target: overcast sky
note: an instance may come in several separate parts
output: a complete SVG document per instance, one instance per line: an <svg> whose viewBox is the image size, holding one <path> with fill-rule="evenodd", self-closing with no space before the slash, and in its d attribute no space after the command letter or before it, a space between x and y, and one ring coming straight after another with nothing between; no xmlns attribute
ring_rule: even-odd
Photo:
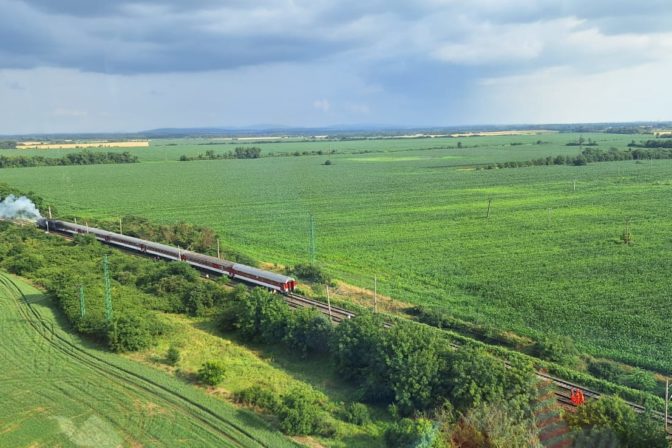
<svg viewBox="0 0 672 448"><path fill-rule="evenodd" d="M317 126L340 124L378 124L412 126L507 123L592 122L672 119L672 4L670 0L261 0L118 0L0 0L0 133L134 131L162 127L237 126L262 125Z"/></svg>

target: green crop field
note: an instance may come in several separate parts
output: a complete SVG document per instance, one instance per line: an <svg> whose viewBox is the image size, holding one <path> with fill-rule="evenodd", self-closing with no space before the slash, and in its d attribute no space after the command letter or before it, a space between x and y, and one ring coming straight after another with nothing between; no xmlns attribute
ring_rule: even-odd
<svg viewBox="0 0 672 448"><path fill-rule="evenodd" d="M77 337L63 329L63 321L49 297L12 277L0 273L0 357L0 447L42 446L115 448L121 446L181 447L257 447L298 446L271 429L251 413L238 410L197 390L153 369L83 344ZM16 284L25 296L25 301L15 288Z"/></svg>
<svg viewBox="0 0 672 448"><path fill-rule="evenodd" d="M579 137L578 133L524 136L277 143L261 144L263 153L337 149L337 155L184 162L174 161L182 154L194 155L217 147L192 140L154 141L152 147L135 150L148 164L1 169L0 181L25 190L33 190L53 203L64 214L108 218L134 213L162 223L183 220L216 228L228 245L264 261L285 264L308 261L310 215L314 216L318 262L337 278L371 289L376 275L379 293L406 301L440 306L459 317L534 336L549 332L571 336L583 351L672 372L672 323L668 318L670 312L672 253L672 160L593 163L586 166L543 166L513 169L475 170L472 165L579 154L579 148L564 144ZM583 134L599 142L600 149L625 148L628 142L648 136L597 134ZM626 218L630 220L635 244L623 245L620 240ZM488 200L492 200L490 216L486 218ZM328 158L334 163L328 167L322 164ZM222 145L222 150L230 150L234 145Z"/></svg>

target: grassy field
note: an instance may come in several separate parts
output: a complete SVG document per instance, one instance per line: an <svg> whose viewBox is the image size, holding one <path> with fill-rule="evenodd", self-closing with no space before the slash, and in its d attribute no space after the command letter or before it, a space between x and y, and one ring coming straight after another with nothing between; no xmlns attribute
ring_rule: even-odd
<svg viewBox="0 0 672 448"><path fill-rule="evenodd" d="M40 446L116 448L120 446L189 447L257 447L298 446L271 429L262 421L249 412L238 410L165 374L115 355L88 346L63 328L62 319L49 298L30 286L4 274L0 273L0 356L0 447L36 447ZM26 299L25 303L12 284L18 285Z"/></svg>
<svg viewBox="0 0 672 448"><path fill-rule="evenodd" d="M316 151L335 151L340 154L354 154L364 152L402 152L420 150L443 149L457 146L460 142L465 148L477 146L480 150L476 153L490 154L495 150L510 150L513 143L515 150L513 160L528 160L524 157L536 158L536 154L553 155L560 153L576 153L577 149L563 146L570 140L579 138L578 134L543 133L537 135L491 136L460 138L439 137L435 138L395 138L360 140L321 140L313 141L309 140L299 141L293 140L277 142L225 141L218 139L196 138L174 139L160 139L152 140L149 147L125 148L118 148L119 151L127 151L137 156L143 161L177 161L181 155L196 156L210 149L218 153L231 151L238 146L256 146L262 148L262 156L279 155ZM584 133L580 135L587 139L599 139L603 146L612 146L623 147L633 139L639 140L641 136ZM61 157L74 151L63 149L19 149L0 151L0 155L12 156L21 155L29 156L38 155L48 157ZM115 148L91 149L91 151L111 151ZM482 162L492 162L491 158L485 157ZM497 161L507 161L512 159L502 159Z"/></svg>
<svg viewBox="0 0 672 448"><path fill-rule="evenodd" d="M645 366L672 370L672 323L668 320L672 239L669 232L672 197L672 160L598 163L582 167L557 166L494 170L473 170L472 164L525 160L560 154L577 155L579 147L564 146L578 134L548 134L539 136L475 137L459 139L394 140L263 144L264 152L318 150L330 145L340 153L329 157L334 165L322 165L327 156L315 156L211 161L173 162L182 154L196 154L215 147L185 142L185 146L159 146L139 150L150 163L120 166L52 167L2 170L0 179L22 189L36 191L59 207L62 213L111 218L125 214L138 214L162 223L182 220L215 227L226 240L225 244L244 251L260 260L285 264L308 261L309 214L315 217L318 262L334 275L356 285L372 288L374 275L378 280L378 292L406 301L440 306L460 317L531 335L551 332L570 336L586 351ZM583 134L599 142L601 149L624 148L629 141L647 138L628 135ZM628 247L618 241L628 217L636 242ZM493 200L489 218L485 216L489 198Z"/></svg>
<svg viewBox="0 0 672 448"><path fill-rule="evenodd" d="M384 447L382 435L390 418L385 410L371 407L372 421L362 427L344 422L339 414L339 403L351 403L357 394L353 387L340 379L333 368L331 359L327 356L310 359L302 359L282 347L244 343L234 334L220 332L211 318L197 318L173 314L161 314L161 319L174 329L169 336L163 336L156 347L126 356L132 359L183 378L194 377L203 363L212 360L222 361L227 369L221 383L211 393L227 400L234 400L234 394L254 386L258 386L281 395L300 389L311 395L317 394L331 411L325 414L336 430L336 437L327 438L317 436L299 438L309 446L316 442L326 447L342 448L373 447ZM169 346L180 347L180 362L175 366L169 366L163 361ZM275 419L268 415L269 423Z"/></svg>

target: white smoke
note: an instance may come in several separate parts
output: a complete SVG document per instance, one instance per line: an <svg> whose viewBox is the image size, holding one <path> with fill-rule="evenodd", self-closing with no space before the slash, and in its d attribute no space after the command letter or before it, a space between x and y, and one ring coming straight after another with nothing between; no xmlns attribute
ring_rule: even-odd
<svg viewBox="0 0 672 448"><path fill-rule="evenodd" d="M13 195L8 195L0 204L0 219L17 219L35 221L42 217L39 211L33 202L28 198L24 196L18 198Z"/></svg>

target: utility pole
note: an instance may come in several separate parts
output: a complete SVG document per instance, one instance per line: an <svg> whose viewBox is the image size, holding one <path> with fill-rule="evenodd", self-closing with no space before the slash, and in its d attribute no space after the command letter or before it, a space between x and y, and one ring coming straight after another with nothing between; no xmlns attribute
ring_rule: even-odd
<svg viewBox="0 0 672 448"><path fill-rule="evenodd" d="M87 235L89 232L89 228L88 221L85 221L86 231Z"/></svg>
<svg viewBox="0 0 672 448"><path fill-rule="evenodd" d="M492 197L488 198L488 205L487 210L486 219L489 219L491 207Z"/></svg>
<svg viewBox="0 0 672 448"><path fill-rule="evenodd" d="M84 317L86 313L85 304L85 300L84 289L83 285L80 285L79 293L80 303L80 318L84 318Z"/></svg>
<svg viewBox="0 0 672 448"><path fill-rule="evenodd" d="M109 264L107 255L105 255L103 259L104 286L104 298L105 314L105 318L108 324L112 324L113 314L112 304L111 287L109 275Z"/></svg>
<svg viewBox="0 0 672 448"><path fill-rule="evenodd" d="M665 399L665 420L664 425L666 433L667 433L668 427L668 417L669 397L669 378L666 378Z"/></svg>
<svg viewBox="0 0 672 448"><path fill-rule="evenodd" d="M331 323L333 324L332 312L330 300L329 286L327 284L326 289L326 290L328 305L329 318L330 322Z"/></svg>
<svg viewBox="0 0 672 448"><path fill-rule="evenodd" d="M49 219L52 219L52 215L51 206L49 206L48 209L48 213Z"/></svg>
<svg viewBox="0 0 672 448"><path fill-rule="evenodd" d="M220 248L220 241L221 240L217 239L217 258L220 259L221 259Z"/></svg>

